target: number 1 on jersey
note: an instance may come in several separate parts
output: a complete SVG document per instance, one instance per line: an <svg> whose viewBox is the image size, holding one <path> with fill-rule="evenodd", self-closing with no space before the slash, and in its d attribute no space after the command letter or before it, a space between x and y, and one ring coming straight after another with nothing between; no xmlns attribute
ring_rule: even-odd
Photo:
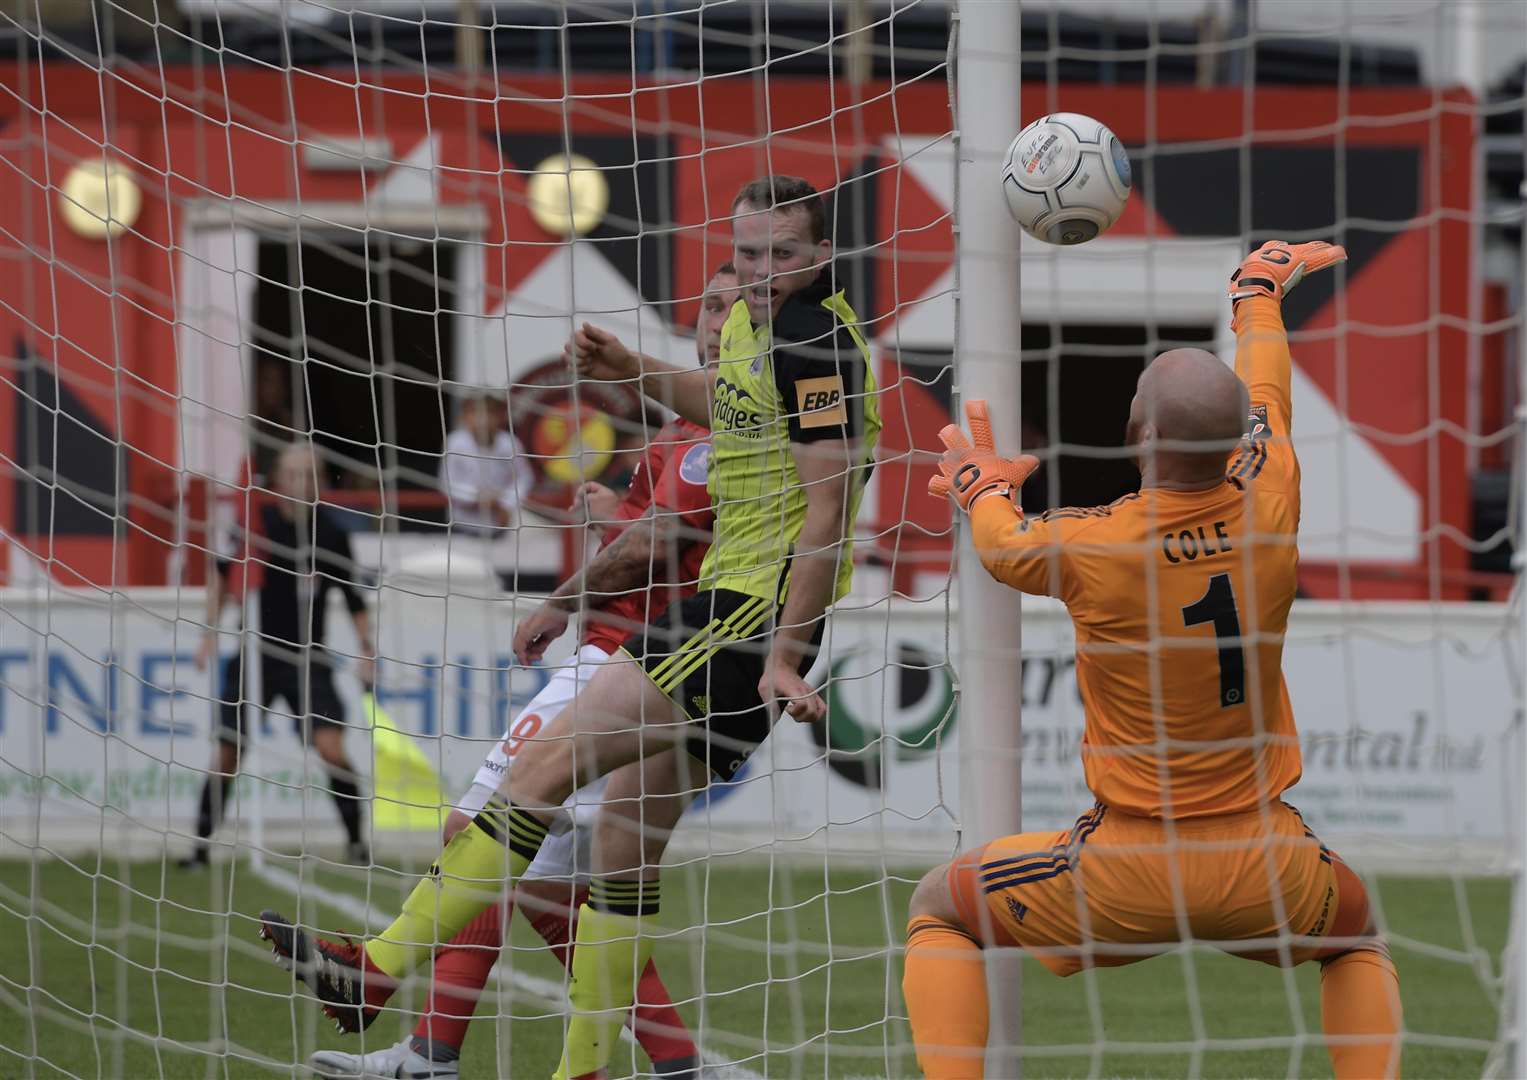
<svg viewBox="0 0 1527 1080"><path fill-rule="evenodd" d="M1228 573L1213 575L1203 597L1182 609L1185 626L1189 628L1212 622L1219 645L1220 691L1221 708L1241 705L1245 699L1245 662L1241 639L1241 630L1233 587Z"/></svg>

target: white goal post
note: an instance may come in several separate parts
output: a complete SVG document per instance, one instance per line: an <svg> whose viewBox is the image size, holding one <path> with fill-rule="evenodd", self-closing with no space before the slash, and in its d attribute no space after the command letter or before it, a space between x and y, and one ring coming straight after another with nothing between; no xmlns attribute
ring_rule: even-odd
<svg viewBox="0 0 1527 1080"><path fill-rule="evenodd" d="M1001 46L1021 41L1021 4L963 3L951 15L956 60L952 82L955 98L957 259L956 344L959 401L985 399L995 418L1022 416L1020 365L1022 331L1019 229L1008 213L998 178L1010 139L1020 129L1021 50ZM958 668L962 730L960 761L962 847L1022 831L1022 668L1011 661L1022 649L1021 604L1018 593L993 588L967 534L958 549L960 648ZM1022 1041L1021 975L1016 956L994 953L988 957L990 1032L987 1066L990 1075L1017 1075L1022 1065L1015 1051ZM1009 450L1016 433L1005 424L1000 430Z"/></svg>

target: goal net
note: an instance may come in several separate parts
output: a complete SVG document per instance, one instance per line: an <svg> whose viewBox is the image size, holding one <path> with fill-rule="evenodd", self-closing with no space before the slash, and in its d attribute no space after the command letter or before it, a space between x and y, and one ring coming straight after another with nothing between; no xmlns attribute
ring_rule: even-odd
<svg viewBox="0 0 1527 1080"><path fill-rule="evenodd" d="M0 3L0 1076L292 1076L319 1053L385 1051L442 1006L425 966L362 1038L341 1038L257 938L259 912L274 907L323 934L382 930L439 851L441 828L492 750L536 740L547 695L597 662L582 649L609 596L573 580L573 625L529 663L515 642L550 593L595 560L621 498L661 461L678 483L704 484L705 463L631 383L573 378L561 350L589 322L655 359L683 367L730 281L735 194L756 176L800 176L822 193L834 275L867 348L880 436L853 523L853 590L835 604L810 678L828 705L823 722L782 722L733 777L701 784L668 845L654 964L674 1009L622 1039L611 1075L646 1075L688 1046L715 1076L904 1076L918 1073L900 985L908 898L926 870L1003 832L1064 830L1093 804L1080 761L1084 717L1070 616L1056 601L1023 599L997 584L972 559L949 506L926 495L944 427L970 398L990 398L999 444L1039 455L1024 511L1104 505L1139 486L1124 427L1145 362L1175 346L1234 355L1224 283L1247 250L1269 238L1342 242L1350 258L1287 303L1302 481L1299 588L1284 654L1304 772L1286 798L1363 876L1404 985L1406 1069L1415 1074L1520 1073L1527 995L1518 992L1524 889L1523 609L1516 583L1523 472L1523 11L1512 3L1036 0L1012 7L1009 40L983 39L981 4L920 0L578 0L561 3L155 0ZM1055 980L1031 958L995 958L992 1075L1328 1075L1315 968L1265 969L1192 942L1141 965ZM1000 207L999 166L1019 124L1059 110L1096 116L1127 146L1136 185L1123 217L1097 241L1066 250L1018 236ZM543 936L571 902L562 894L513 916L457 1065L462 1076L551 1074L567 1031L569 974ZM674 546L650 555L644 578L672 582L683 561ZM673 545L698 544L697 510Z"/></svg>

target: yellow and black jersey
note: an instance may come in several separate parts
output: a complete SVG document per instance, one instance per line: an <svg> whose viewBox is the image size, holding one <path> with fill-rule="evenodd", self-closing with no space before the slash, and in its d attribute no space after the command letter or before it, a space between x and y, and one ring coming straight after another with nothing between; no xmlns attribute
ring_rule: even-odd
<svg viewBox="0 0 1527 1080"><path fill-rule="evenodd" d="M702 570L703 587L737 592L778 602L784 594L789 558L804 521L807 498L796 469L792 443L841 444L842 467L853 482L849 519L851 525L870 472L881 423L868 347L858 328L858 318L840 291L831 291L829 267L814 286L788 297L771 324L753 325L745 301L736 302L722 331L712 413L712 457L708 486L716 512L713 543ZM835 599L847 593L852 579L851 542L843 543Z"/></svg>

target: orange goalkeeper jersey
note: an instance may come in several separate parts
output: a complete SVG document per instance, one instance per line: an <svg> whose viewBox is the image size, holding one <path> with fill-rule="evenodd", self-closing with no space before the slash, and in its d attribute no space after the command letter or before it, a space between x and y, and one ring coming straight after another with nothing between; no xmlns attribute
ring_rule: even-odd
<svg viewBox="0 0 1527 1080"><path fill-rule="evenodd" d="M992 576L1025 592L1054 596L1065 602L1075 624L1078 680L1085 711L1083 760L1088 786L1101 803L1128 813L1169 819L1241 812L1275 798L1300 778L1301 760L1290 702L1281 669L1284 634L1296 587L1300 472L1290 440L1290 353L1278 303L1255 296L1237 305L1237 371L1250 390L1252 413L1249 435L1231 457L1224 481L1211 490L1189 493L1151 487L1101 508L1062 508L1025 520L1004 498L981 499L972 515L975 545Z"/></svg>

